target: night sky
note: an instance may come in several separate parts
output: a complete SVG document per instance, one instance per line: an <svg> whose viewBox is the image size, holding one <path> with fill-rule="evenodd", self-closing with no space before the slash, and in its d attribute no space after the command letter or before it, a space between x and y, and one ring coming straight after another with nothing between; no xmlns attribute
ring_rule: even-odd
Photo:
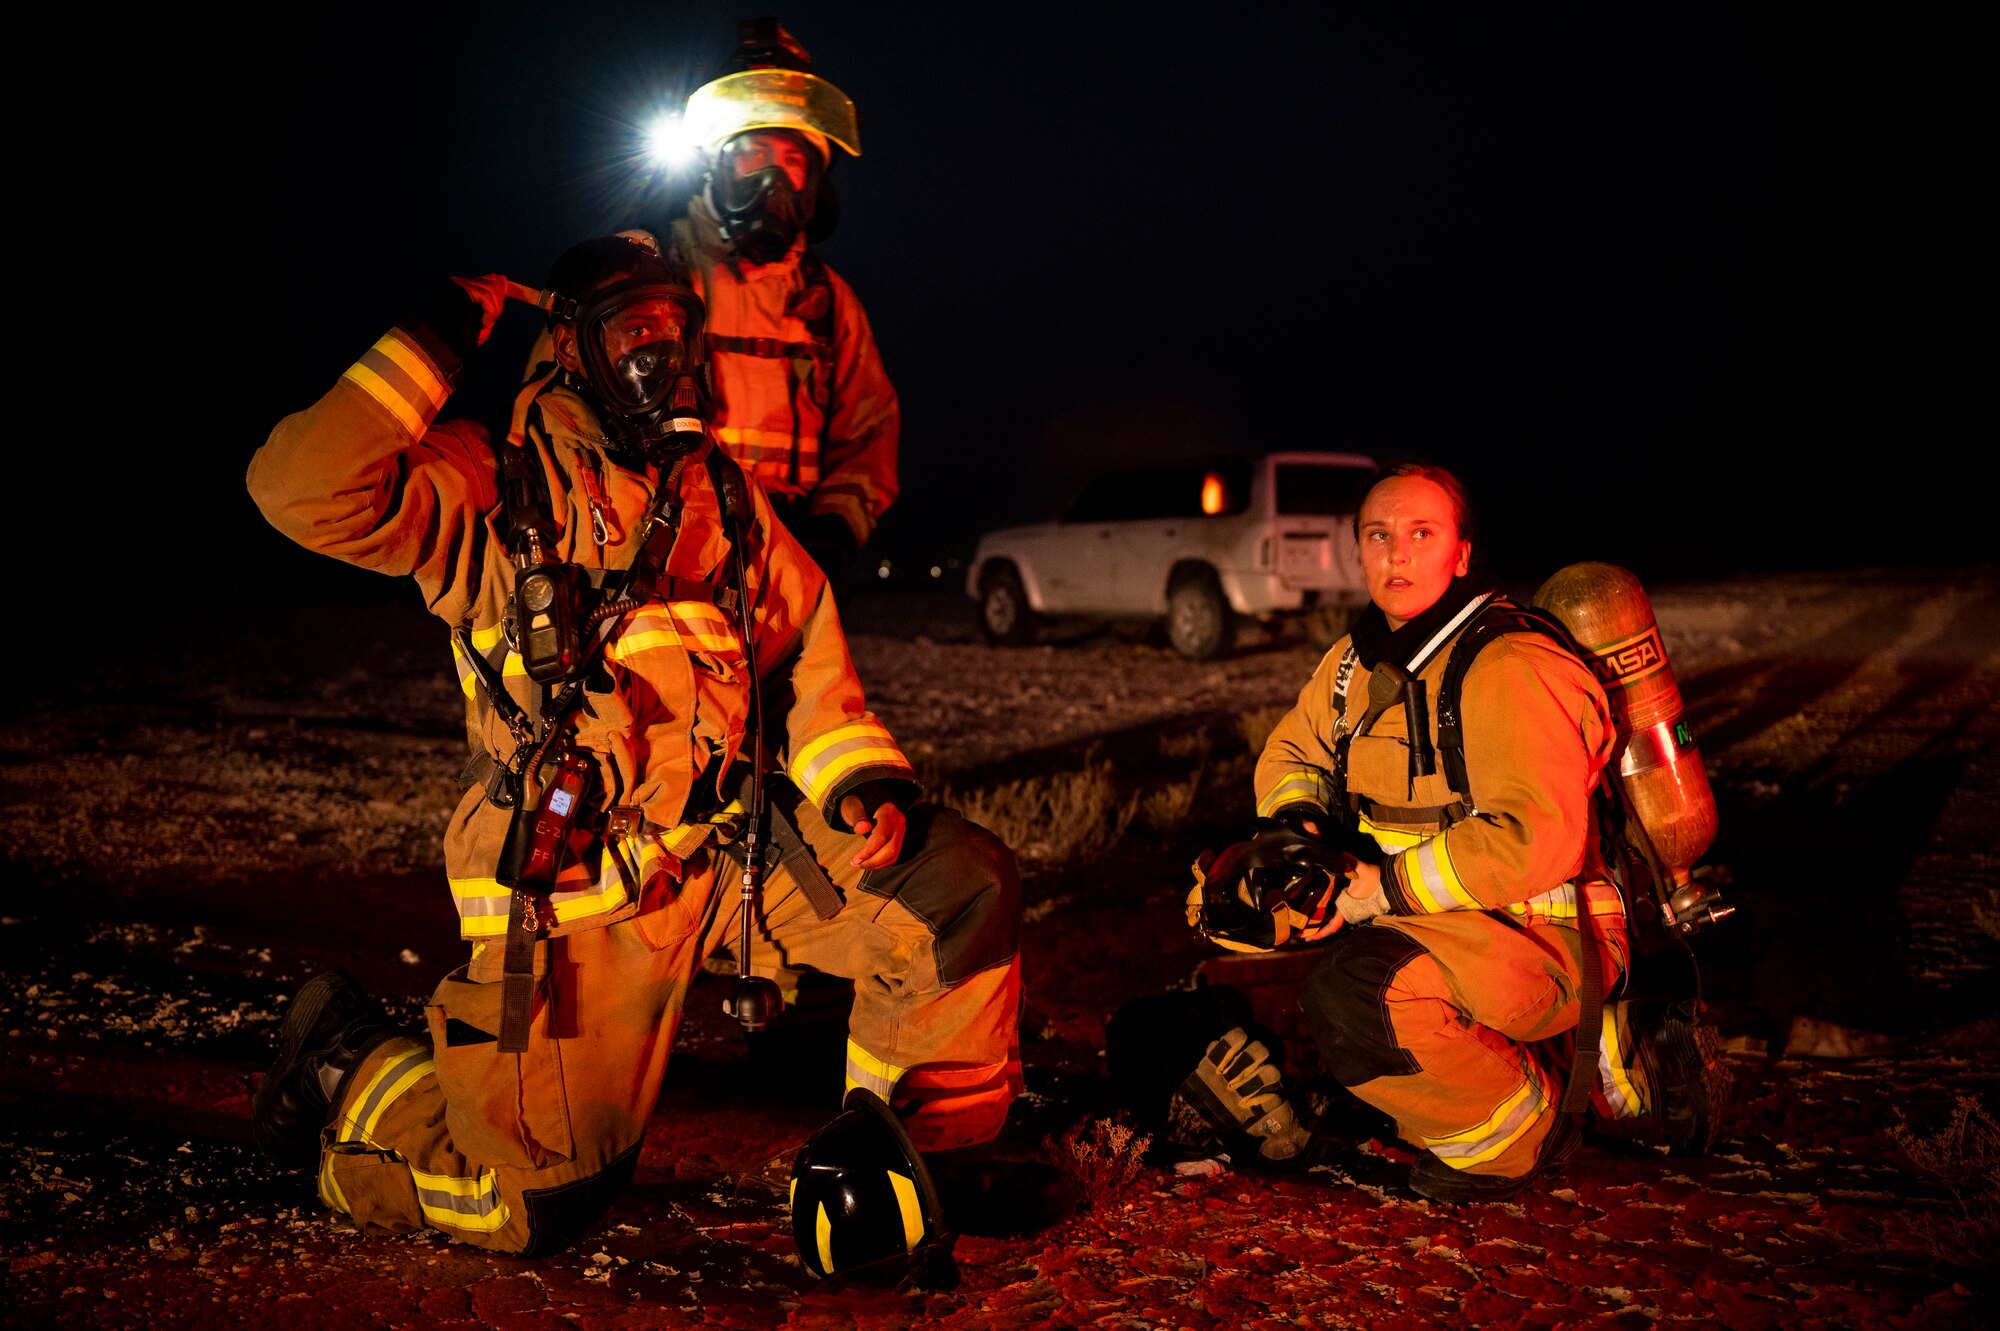
<svg viewBox="0 0 2000 1331"><path fill-rule="evenodd" d="M1470 483L1494 571L1530 580L1572 559L1613 559L1653 579L1779 568L1988 560L1981 486L1917 468L1990 441L1991 425L1970 412L1977 346L1942 311L1972 300L1964 251L1969 162L1938 146L1971 101L1911 53L1951 45L1950 33L1851 27L1832 11L1729 5L936 6L501 3L473 6L335 7L258 32L167 26L122 42L121 143L90 142L103 167L78 171L86 214L171 303L132 372L82 379L90 419L119 414L105 466L114 510L216 571L207 595L253 600L413 599L413 590L302 553L262 524L240 481L247 459L281 415L305 406L443 274L501 271L536 284L573 240L635 224L664 227L681 181L635 167L638 126L722 68L741 17L775 12L859 106L865 155L836 169L845 220L821 252L861 294L904 404L903 497L882 528L879 553L915 561L967 553L981 528L1048 516L1098 467L1224 449L1337 448L1442 461ZM454 403L462 415L502 409L536 323L511 312ZM130 557L109 537L87 543L80 565Z"/></svg>

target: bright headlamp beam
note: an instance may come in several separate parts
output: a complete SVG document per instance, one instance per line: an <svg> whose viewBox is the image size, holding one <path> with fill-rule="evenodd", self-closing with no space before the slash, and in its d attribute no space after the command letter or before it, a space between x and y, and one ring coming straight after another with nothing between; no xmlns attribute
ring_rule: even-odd
<svg viewBox="0 0 2000 1331"><path fill-rule="evenodd" d="M672 170L692 165L699 156L699 146L689 138L682 116L671 112L664 112L654 118L647 126L645 132L645 153L648 161L656 167Z"/></svg>

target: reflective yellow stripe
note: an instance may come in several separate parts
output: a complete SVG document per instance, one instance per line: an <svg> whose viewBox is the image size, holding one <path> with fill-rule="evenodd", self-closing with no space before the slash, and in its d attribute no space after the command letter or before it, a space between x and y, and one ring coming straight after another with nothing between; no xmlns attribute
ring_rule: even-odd
<svg viewBox="0 0 2000 1331"><path fill-rule="evenodd" d="M338 1185L332 1167L336 1156L329 1152L322 1155L318 1179L318 1193L323 1202L338 1213L345 1215L351 1213L351 1207Z"/></svg>
<svg viewBox="0 0 2000 1331"><path fill-rule="evenodd" d="M702 650L741 658L743 654L734 623L725 612L705 602L674 601L669 603L669 609L675 624L685 638Z"/></svg>
<svg viewBox="0 0 2000 1331"><path fill-rule="evenodd" d="M790 461L795 437L786 432L772 431L751 427L718 426L713 430L716 436L725 446L731 457L739 461ZM799 435L796 439L801 465L809 464L816 468L820 450L820 441L816 435Z"/></svg>
<svg viewBox="0 0 2000 1331"><path fill-rule="evenodd" d="M1267 816L1283 805L1302 801L1311 803L1323 809L1330 803L1331 787L1322 775L1315 771L1293 771L1282 777L1257 803L1256 810L1257 816Z"/></svg>
<svg viewBox="0 0 2000 1331"><path fill-rule="evenodd" d="M1524 1065L1525 1084L1506 1098L1482 1123L1462 1131L1422 1140L1443 1162L1455 1168L1464 1169L1496 1158L1521 1138L1538 1120L1548 1100L1540 1084L1539 1076L1530 1065Z"/></svg>
<svg viewBox="0 0 2000 1331"><path fill-rule="evenodd" d="M1415 904L1420 912L1425 914L1442 913L1447 907L1433 894L1421 874L1408 867L1409 852L1405 851L1397 860L1397 866L1393 871L1402 882L1406 898Z"/></svg>
<svg viewBox="0 0 2000 1331"><path fill-rule="evenodd" d="M397 420L414 439L424 434L427 419L385 380L368 366L357 363L348 368L342 377L354 383L375 400Z"/></svg>
<svg viewBox="0 0 2000 1331"><path fill-rule="evenodd" d="M413 1168L409 1171L416 1186L420 1208L426 1220L436 1227L491 1234L504 1227L510 1218L510 1211L500 1194L497 1177L490 1169L482 1168L474 1179L426 1173Z"/></svg>
<svg viewBox="0 0 2000 1331"><path fill-rule="evenodd" d="M1578 917L1578 909L1573 893L1573 884L1566 883L1522 902L1510 903L1500 909L1522 919L1575 921ZM1614 885L1599 881L1584 884L1584 895L1589 904L1589 912L1593 917L1624 916L1623 903Z"/></svg>
<svg viewBox="0 0 2000 1331"><path fill-rule="evenodd" d="M1646 1101L1643 1091L1630 1077L1628 1049L1632 1048L1621 1021L1629 1009L1625 1003L1605 1004L1602 1016L1602 1036L1599 1053L1600 1087L1607 1104L1617 1117L1636 1117L1644 1114Z"/></svg>
<svg viewBox="0 0 2000 1331"><path fill-rule="evenodd" d="M850 773L871 765L891 765L907 767L907 761L891 740L880 745L847 751L814 775L810 787L814 804L822 804L827 796Z"/></svg>
<svg viewBox="0 0 2000 1331"><path fill-rule="evenodd" d="M454 665L459 677L461 690L469 698L477 697L480 689L473 667L467 659L455 635L451 641ZM518 653L510 648L503 657L498 670L502 678L526 678L525 662ZM481 645L478 632L472 635L475 649L484 653L500 638L500 631L496 629L491 632L491 641Z"/></svg>
<svg viewBox="0 0 2000 1331"><path fill-rule="evenodd" d="M1424 839L1404 855L1401 865L1408 882L1432 912L1464 909L1481 910L1481 905L1464 886L1451 862L1444 832Z"/></svg>
<svg viewBox="0 0 2000 1331"><path fill-rule="evenodd" d="M621 662L631 655L654 648L680 646L681 637L674 620L665 607L656 604L643 607L627 615L620 633L605 649L606 658Z"/></svg>
<svg viewBox="0 0 2000 1331"><path fill-rule="evenodd" d="M558 876L557 889L548 895L549 911L557 924L566 924L616 911L633 899L612 856L605 856L596 879L591 878L587 865L572 863ZM461 926L461 937L466 939L497 938L506 934L512 892L490 877L448 878ZM643 884L645 872L650 872L643 848L640 852Z"/></svg>
<svg viewBox="0 0 2000 1331"><path fill-rule="evenodd" d="M887 1170L887 1175L898 1204L902 1219L907 1252L914 1249L924 1236L924 1222L918 1194L913 1179L893 1170Z"/></svg>
<svg viewBox="0 0 2000 1331"><path fill-rule="evenodd" d="M557 924L565 924L609 912L622 906L629 898L622 881L612 868L609 882L604 877L584 888L552 891L547 897Z"/></svg>
<svg viewBox="0 0 2000 1331"><path fill-rule="evenodd" d="M897 1067L875 1057L851 1039L847 1043L847 1071L844 1092L859 1086L865 1087L879 1096L886 1102L906 1069Z"/></svg>
<svg viewBox="0 0 2000 1331"><path fill-rule="evenodd" d="M875 720L863 720L840 726L803 746L789 764L789 774L815 805L823 806L827 797L847 775L868 765L885 764L907 769L910 765L886 729Z"/></svg>
<svg viewBox="0 0 2000 1331"><path fill-rule="evenodd" d="M461 936L468 939L501 937L506 933L511 896L510 890L501 886L491 877L447 879L461 925Z"/></svg>
<svg viewBox="0 0 2000 1331"><path fill-rule="evenodd" d="M745 811L740 798L732 798L729 803L705 821L678 825L660 836L660 843L668 853L684 859L707 840L716 826L738 821Z"/></svg>
<svg viewBox="0 0 2000 1331"><path fill-rule="evenodd" d="M373 349L381 353L408 375L416 387L428 398L431 413L442 407L449 395L449 389L440 377L430 361L419 349L407 343L393 331L377 340Z"/></svg>
<svg viewBox="0 0 2000 1331"><path fill-rule="evenodd" d="M396 1037L384 1042L370 1057L376 1065L369 1079L343 1096L338 1117L340 1125L337 1140L344 1142L358 1141L380 1150L374 1135L385 1112L404 1094L424 1078L435 1075L435 1065L429 1046L405 1037Z"/></svg>
<svg viewBox="0 0 2000 1331"><path fill-rule="evenodd" d="M1374 839L1380 847L1392 854L1400 853L1421 843L1425 838L1423 834L1383 827L1372 822L1364 816L1358 818L1358 830Z"/></svg>
<svg viewBox="0 0 2000 1331"><path fill-rule="evenodd" d="M714 825L705 823L681 824L662 835L662 843L669 853L685 859L701 846L712 832Z"/></svg>
<svg viewBox="0 0 2000 1331"><path fill-rule="evenodd" d="M815 1221L815 1235L816 1247L821 1263L821 1271L831 1275L835 1269L831 1249L831 1223L823 1203L817 1205Z"/></svg>

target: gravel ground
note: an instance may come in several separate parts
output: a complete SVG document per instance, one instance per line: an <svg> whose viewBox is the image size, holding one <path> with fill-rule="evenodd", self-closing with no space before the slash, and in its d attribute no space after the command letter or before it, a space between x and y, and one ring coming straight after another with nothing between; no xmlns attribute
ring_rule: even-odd
<svg viewBox="0 0 2000 1331"><path fill-rule="evenodd" d="M148 645L18 691L0 730L6 852L0 890L0 1233L10 1325L119 1326L1227 1325L1656 1324L1902 1326L1991 1324L1992 1273L1963 1240L1995 1236L1992 1189L1914 1168L1894 1132L1942 1133L1961 1101L1999 1108L1994 937L1979 925L1999 889L2000 572L1987 569L1766 577L1654 588L1654 601L1722 807L1722 833L1708 859L1743 911L1702 948L1709 995L1731 1038L1740 1094L1716 1156L1668 1159L1641 1133L1602 1138L1563 1175L1507 1206L1437 1209L1401 1188L1408 1151L1329 1101L1347 1146L1332 1166L1302 1179L1138 1168L1101 1138L1116 1108L1102 1071L1103 1021L1123 998L1180 984L1208 957L1176 920L1188 860L1239 830L1248 804L1246 725L1292 699L1320 653L1298 637L1251 635L1228 660L1191 666L1130 629L1062 624L1038 647L993 650L971 640L969 605L949 595L858 595L847 618L872 702L934 781L967 797L1019 775L1109 764L1123 799L1197 779L1184 817L1136 821L1124 840L1085 862L1028 861L1026 1096L1011 1135L1037 1143L1084 1182L1088 1209L1028 1240L961 1239L959 1290L904 1297L815 1285L796 1264L773 1176L830 1109L830 1091L749 1050L719 1012L720 977L699 983L635 1185L597 1233L558 1257L529 1264L422 1239L365 1239L315 1209L306 1183L265 1166L248 1147L249 1101L286 996L315 969L343 963L405 1016L460 954L435 857L464 743L440 630L415 607L262 610L135 636Z"/></svg>

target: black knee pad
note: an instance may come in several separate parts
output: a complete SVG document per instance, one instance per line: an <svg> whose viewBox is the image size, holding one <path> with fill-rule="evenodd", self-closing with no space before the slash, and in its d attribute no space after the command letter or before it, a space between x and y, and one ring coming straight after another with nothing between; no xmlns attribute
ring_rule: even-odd
<svg viewBox="0 0 2000 1331"><path fill-rule="evenodd" d="M928 925L936 940L934 950L940 977L948 986L1013 958L1018 949L1021 914L1020 876L1011 850L989 831L964 819L956 810L922 802L909 812L903 862L889 868L865 873L860 884L861 891L894 899Z"/></svg>
<svg viewBox="0 0 2000 1331"><path fill-rule="evenodd" d="M539 1257L564 1249L584 1235L600 1221L633 1178L641 1144L636 1143L594 1175L552 1188L524 1191L520 1200L528 1218L529 1239L519 1256Z"/></svg>
<svg viewBox="0 0 2000 1331"><path fill-rule="evenodd" d="M1301 1008L1328 1071L1344 1086L1353 1087L1382 1076L1411 1074L1421 1070L1413 1057L1397 1044L1386 1006L1386 990L1395 973L1426 950L1406 934L1386 927L1350 926L1336 937L1330 950L1309 975L1301 993Z"/></svg>

